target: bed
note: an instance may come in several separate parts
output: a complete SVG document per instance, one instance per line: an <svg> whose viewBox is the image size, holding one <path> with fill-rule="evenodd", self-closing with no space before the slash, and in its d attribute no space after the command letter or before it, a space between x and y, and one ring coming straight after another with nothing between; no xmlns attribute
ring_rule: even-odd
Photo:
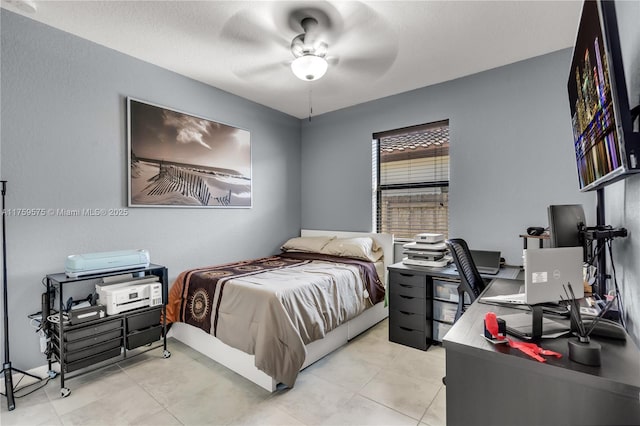
<svg viewBox="0 0 640 426"><path fill-rule="evenodd" d="M384 284L386 280L386 267L393 261L393 236L385 234L332 231L301 230L301 238L294 240L324 244L322 254L308 254L316 248L301 250L294 244L282 255L184 271L179 275L171 289L166 317L172 324L168 337L173 337L267 390L273 392L279 383L292 387L299 371L336 349L388 316L388 308L384 306ZM351 248L345 252L342 242L361 241L372 241L366 260L349 259Z"/></svg>

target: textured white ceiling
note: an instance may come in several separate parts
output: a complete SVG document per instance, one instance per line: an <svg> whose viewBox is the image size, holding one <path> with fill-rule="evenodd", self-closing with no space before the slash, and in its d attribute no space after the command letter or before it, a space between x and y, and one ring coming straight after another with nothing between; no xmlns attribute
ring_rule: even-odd
<svg viewBox="0 0 640 426"><path fill-rule="evenodd" d="M349 1L338 2L296 1L33 1L37 8L37 13L25 13L12 2L2 0L2 7L108 47L302 119L309 115L309 89L315 115L460 77L572 46L574 42L582 1ZM290 72L289 64L293 57L289 49L291 39L302 31L297 20L306 13L316 16L324 29L331 64L325 77L313 83L300 81Z"/></svg>

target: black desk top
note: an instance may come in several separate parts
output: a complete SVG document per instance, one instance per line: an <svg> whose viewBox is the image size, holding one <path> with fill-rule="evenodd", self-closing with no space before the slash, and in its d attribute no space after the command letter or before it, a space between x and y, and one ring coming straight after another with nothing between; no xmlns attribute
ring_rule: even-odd
<svg viewBox="0 0 640 426"><path fill-rule="evenodd" d="M593 385L595 380L599 386L604 386L617 392L637 398L640 392L640 352L629 336L626 341L597 337L591 338L602 345L601 366L597 367L583 365L569 360L567 341L573 337L564 337L552 339L543 339L537 343L544 348L564 354L562 358L546 357L547 362L541 363L530 358L518 350L503 344L495 345L487 341L483 336L483 322L486 312L494 312L497 316L520 312L517 308L480 303L478 298L466 311L445 336L443 343L447 350L463 351L471 355L494 360L516 367L536 370L536 374L555 375L587 385ZM481 296L489 296L515 293L523 281L499 278L492 281ZM557 321L557 317L550 317Z"/></svg>

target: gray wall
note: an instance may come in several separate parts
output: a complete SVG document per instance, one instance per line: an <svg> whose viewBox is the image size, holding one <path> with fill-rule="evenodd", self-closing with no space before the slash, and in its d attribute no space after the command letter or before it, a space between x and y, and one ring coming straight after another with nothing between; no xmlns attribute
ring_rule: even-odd
<svg viewBox="0 0 640 426"><path fill-rule="evenodd" d="M311 228L336 227L348 230L370 230L372 221L371 188L371 135L376 132L450 118L451 152L450 237L464 237L472 247L501 250L508 263L521 264L522 241L517 236L533 225L547 226L546 206L550 204L580 203L584 205L588 224L595 225L595 193L579 193L575 165L566 84L572 49L567 49L485 72L330 113L302 123L302 226ZM626 310L627 327L636 342L640 345L640 238L640 174L606 187L605 194L607 224L627 227L630 237L614 241L615 270ZM632 107L640 103L640 12L640 2L616 1L627 86Z"/></svg>
<svg viewBox="0 0 640 426"><path fill-rule="evenodd" d="M75 253L137 247L150 249L154 262L167 265L172 278L185 268L273 253L280 243L303 227L367 231L371 229L371 135L375 132L450 118L452 147L450 235L464 237L475 247L502 250L509 263L520 264L522 242L518 235L531 225L546 226L546 205L561 203L584 203L589 224L595 223L595 196L578 193L565 84L571 53L568 49L456 80L356 106L301 122L291 117L11 13L1 9L1 177L9 181L7 208L114 208L126 206L126 153L125 96L132 96L251 130L254 186L254 208L247 210L191 209L130 209L128 218L8 217L8 270L12 360L19 369L43 364L36 335L27 323L26 314L39 310L40 281L45 274L62 270L65 256ZM636 342L640 333L640 268L636 267L640 245L634 235L640 233L640 176L607 187L607 222L630 229L630 238L614 243L617 270ZM621 30L628 41L623 45L628 82L636 102L640 102L639 3L619 2Z"/></svg>
<svg viewBox="0 0 640 426"><path fill-rule="evenodd" d="M313 228L344 228L348 230L370 230L372 221L371 184L371 139L374 132L388 130L446 119L450 120L451 156L449 236L465 238L474 248L501 250L508 263L521 265L522 241L517 235L524 233L528 226L547 226L547 206L551 204L583 203L589 223L595 221L595 195L579 193L572 143L572 135L566 85L572 50L567 49L470 76L393 96L320 116L302 123L302 226Z"/></svg>
<svg viewBox="0 0 640 426"><path fill-rule="evenodd" d="M605 188L606 223L618 227L626 227L630 235L624 239L618 239L613 242L614 265L617 279L621 289L622 297L627 313L627 328L634 337L636 342L640 342L640 264L638 260L640 256L640 175L636 175ZM627 88L630 106L633 107L640 104L640 26L636 23L640 22L640 2L617 1L616 5Z"/></svg>
<svg viewBox="0 0 640 426"><path fill-rule="evenodd" d="M261 256L276 252L279 245L288 238L300 234L300 120L17 15L1 9L1 112L2 122L1 165L2 179L8 180L7 208L118 208L126 206L126 96L131 96L247 129L251 132L254 207L250 209L200 209L130 208L128 217L7 217L7 254L11 353L14 366L25 369L44 364L46 360L39 353L38 337L29 325L27 314L40 310L41 280L46 274L63 271L65 257L69 254L135 248L148 248L153 262L167 265L171 279L186 268ZM80 293L86 297L88 289Z"/></svg>

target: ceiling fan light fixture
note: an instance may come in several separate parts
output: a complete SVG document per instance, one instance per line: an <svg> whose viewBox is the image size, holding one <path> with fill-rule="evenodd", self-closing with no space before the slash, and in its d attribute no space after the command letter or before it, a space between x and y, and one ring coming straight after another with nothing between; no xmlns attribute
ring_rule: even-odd
<svg viewBox="0 0 640 426"><path fill-rule="evenodd" d="M322 57L311 54L306 54L295 59L291 64L291 69L295 76L304 81L312 81L320 79L326 73L328 66L327 61Z"/></svg>

